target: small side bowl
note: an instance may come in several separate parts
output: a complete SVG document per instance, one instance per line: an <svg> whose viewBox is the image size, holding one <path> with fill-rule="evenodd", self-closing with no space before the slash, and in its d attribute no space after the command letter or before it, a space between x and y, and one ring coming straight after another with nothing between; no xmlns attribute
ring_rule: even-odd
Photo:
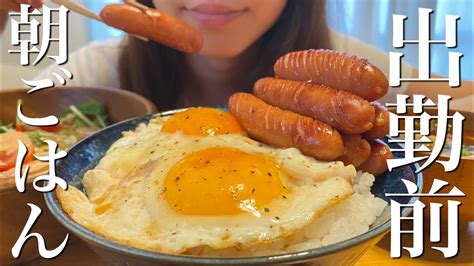
<svg viewBox="0 0 474 266"><path fill-rule="evenodd" d="M23 104L23 112L27 115L34 117L53 115L58 115L68 106L72 104L77 105L93 99L103 104L106 108L112 122L117 122L134 117L155 113L157 109L150 101L136 94L124 90L100 88L70 87L62 87L37 92L29 95L25 88L13 89L4 89L0 91L0 120L7 124L15 121L17 100L22 98ZM55 247L61 243L67 232L48 211L42 194L34 190L32 183L35 177L47 172L47 163L45 168L41 168L40 171L31 171L28 176L27 185L25 193L21 193L16 190L13 171L0 172L0 247L0 265L25 262L37 256L38 250L36 241L28 241L24 247L19 259L13 259L11 249L25 225L30 213L27 203L32 203L44 210L34 227L34 231L42 234L46 241L47 247Z"/></svg>
<svg viewBox="0 0 474 266"><path fill-rule="evenodd" d="M293 253L271 256L236 258L191 257L158 253L140 249L120 244L107 239L90 231L74 221L64 212L54 192L45 194L46 202L52 213L62 224L74 234L88 243L96 253L103 257L110 263L116 265L188 265L248 265L294 263L308 263L320 265L349 265L355 263L367 250L378 242L390 228L390 208L386 208L384 212L376 221L368 232L345 241L319 248ZM94 167L113 143L122 136L122 132L134 129L139 123L146 123L156 115L132 119L113 125L81 141L70 150L70 156L58 162L57 167L58 174L64 178L70 185L82 189L82 178L86 170ZM399 197L387 198L384 193L407 193L406 189L401 179L406 179L416 183L421 189L423 180L422 174L414 174L419 165L401 167L389 173L377 177L371 192L389 202L391 198L403 204L415 202L416 197ZM177 111L172 111L158 114L158 116L169 116ZM411 210L406 208L402 210L402 216L407 216ZM391 147L401 147L390 143ZM394 156L401 156L397 152Z"/></svg>

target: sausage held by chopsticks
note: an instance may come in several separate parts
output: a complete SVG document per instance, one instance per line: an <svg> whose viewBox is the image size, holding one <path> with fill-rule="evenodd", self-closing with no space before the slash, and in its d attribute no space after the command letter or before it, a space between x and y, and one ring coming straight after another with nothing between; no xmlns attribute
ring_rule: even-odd
<svg viewBox="0 0 474 266"><path fill-rule="evenodd" d="M201 50L203 41L202 37L198 31L189 25L176 18L158 10L152 8L144 10L138 8L127 4L112 4L104 7L100 12L100 16L107 25L120 29L128 33L139 35L180 51L190 53L195 53Z"/></svg>
<svg viewBox="0 0 474 266"><path fill-rule="evenodd" d="M270 78L263 78L256 82L253 89L254 93L257 97L274 106L322 121L336 128L341 132L349 134L359 134L367 131L372 128L375 115L374 107L368 101L358 96L343 90L338 90L322 85L313 85L303 82Z"/></svg>
<svg viewBox="0 0 474 266"><path fill-rule="evenodd" d="M369 101L373 101L378 99L385 95L388 89L388 80L382 71L374 65L364 59L328 50L306 50L293 52L287 54L278 59L274 66L275 73L280 78L292 80L305 81L315 84L322 84L337 89L342 89L357 95Z"/></svg>
<svg viewBox="0 0 474 266"><path fill-rule="evenodd" d="M228 105L231 113L236 117L240 124L252 138L277 147L286 148L293 147L297 148L304 154L320 160L334 160L343 154L344 150L341 135L332 127L320 121L272 106L252 95L247 93L237 93L230 97Z"/></svg>

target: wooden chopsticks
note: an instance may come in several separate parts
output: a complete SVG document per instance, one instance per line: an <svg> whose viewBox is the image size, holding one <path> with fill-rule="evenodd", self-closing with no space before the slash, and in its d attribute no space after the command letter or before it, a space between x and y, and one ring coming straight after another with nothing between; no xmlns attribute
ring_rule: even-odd
<svg viewBox="0 0 474 266"><path fill-rule="evenodd" d="M94 12L93 11L78 4L69 0L50 0L53 2L59 5L63 5L68 8L68 9L85 16L98 21L103 22L99 15L98 15Z"/></svg>
<svg viewBox="0 0 474 266"><path fill-rule="evenodd" d="M95 20L101 22L105 24L100 17L100 16L91 10L85 7L70 0L50 0L53 2L57 4L62 5L75 12L82 15ZM125 3L136 7L142 9L140 10L144 10L144 8L148 9L148 7L137 2L130 0L125 0ZM148 41L148 39L144 37L138 35L132 34L132 36L133 36L144 41Z"/></svg>

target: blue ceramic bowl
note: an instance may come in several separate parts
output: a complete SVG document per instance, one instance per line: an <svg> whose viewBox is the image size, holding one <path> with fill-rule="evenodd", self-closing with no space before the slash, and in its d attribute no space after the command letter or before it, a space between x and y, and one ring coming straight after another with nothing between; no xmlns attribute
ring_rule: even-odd
<svg viewBox="0 0 474 266"><path fill-rule="evenodd" d="M390 212L388 207L377 219L368 232L345 241L318 248L300 252L269 256L237 258L219 258L180 256L153 252L124 245L109 240L90 231L74 221L64 212L54 192L45 194L45 200L51 212L58 220L62 224L73 233L88 243L94 251L113 264L124 265L224 265L244 265L300 263L319 265L350 265L355 263L366 251L377 243L390 229ZM57 163L57 175L65 179L69 185L82 189L82 178L85 172L95 166L114 142L122 136L122 132L132 130L140 123L146 123L155 116L168 116L180 110L176 110L147 116L130 119L108 127L83 140L70 149L68 156ZM377 176L371 191L378 197L382 198L388 202L392 199L403 204L412 203L418 198L412 197L387 198L384 193L407 193L406 189L401 179L407 179L417 184L421 190L422 184L422 174L415 174L415 170L420 166L416 164L398 168L391 172ZM407 216L411 210L407 208L402 210L402 215ZM401 147L396 144L388 144L392 147ZM394 153L395 158L402 155Z"/></svg>

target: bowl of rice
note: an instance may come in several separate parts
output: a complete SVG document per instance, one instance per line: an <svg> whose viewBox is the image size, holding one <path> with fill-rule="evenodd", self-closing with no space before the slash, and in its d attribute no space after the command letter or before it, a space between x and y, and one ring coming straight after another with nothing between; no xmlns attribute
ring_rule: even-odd
<svg viewBox="0 0 474 266"><path fill-rule="evenodd" d="M45 194L46 203L56 219L70 231L86 242L93 250L112 264L125 265L247 265L282 264L304 263L316 265L352 265L369 249L377 243L391 228L390 205L392 200L402 204L409 204L416 201L417 197L387 197L385 193L398 194L407 193L403 179L415 184L421 189L423 182L421 173L416 173L417 164L397 168L390 172L377 176L358 171L352 183L353 194L343 200L325 209L302 227L283 238L267 243L263 243L244 248L239 246L217 249L204 245L191 248L180 254L172 254L138 247L132 244L113 240L89 229L71 217L71 213L66 210L55 192ZM153 115L131 119L111 126L83 140L71 149L68 157L57 163L57 174L65 179L69 185L80 191L85 191L82 181L85 172L96 167L112 145L123 136L123 132L132 131L140 125L142 127L158 117L165 119L177 111L170 111ZM400 216L405 218L410 212L410 208L402 208ZM383 141L393 148L400 148L398 143L389 143L386 137ZM394 152L394 158L404 155Z"/></svg>

